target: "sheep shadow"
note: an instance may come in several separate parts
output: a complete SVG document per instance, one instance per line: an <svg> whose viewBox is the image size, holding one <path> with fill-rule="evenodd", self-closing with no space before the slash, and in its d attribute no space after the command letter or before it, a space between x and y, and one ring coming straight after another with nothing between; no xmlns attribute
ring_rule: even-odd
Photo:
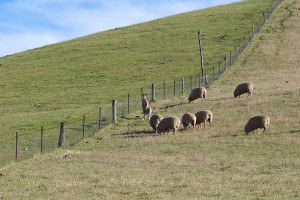
<svg viewBox="0 0 300 200"><path fill-rule="evenodd" d="M294 131L293 131L288 132L292 134L296 133L300 133L300 130L296 130Z"/></svg>
<svg viewBox="0 0 300 200"><path fill-rule="evenodd" d="M185 104L189 104L185 102L181 102L181 103L169 105L166 106L159 109L164 109L162 110L166 109L171 108L178 106L184 105Z"/></svg>
<svg viewBox="0 0 300 200"><path fill-rule="evenodd" d="M116 134L111 135L114 136L125 136L125 138L130 138L145 137L151 137L149 136L154 137L159 136L159 134L154 133L154 131L152 130L150 131L139 131L127 132Z"/></svg>
<svg viewBox="0 0 300 200"><path fill-rule="evenodd" d="M209 138L215 138L228 137L237 137L242 135L234 134L232 135L216 135L210 136L207 138L211 139Z"/></svg>

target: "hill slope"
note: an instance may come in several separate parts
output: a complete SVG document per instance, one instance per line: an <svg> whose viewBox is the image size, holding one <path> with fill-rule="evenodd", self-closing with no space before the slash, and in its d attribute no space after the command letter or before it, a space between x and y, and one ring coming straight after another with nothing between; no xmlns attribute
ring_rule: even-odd
<svg viewBox="0 0 300 200"><path fill-rule="evenodd" d="M190 104L178 105L185 97L169 102L177 106L165 107L158 102L155 106L162 108L156 110L166 116L174 115L181 116L185 111L194 112L204 109L212 109L214 113L212 129L181 131L175 136L171 134L160 136L151 133L148 121L136 120L122 120L113 126L106 128L97 135L82 142L78 146L66 151L61 150L20 163L9 165L1 170L0 196L6 199L17 198L21 199L46 198L80 199L84 198L95 199L201 199L207 198L226 199L298 199L300 193L299 189L300 179L299 175L300 161L299 156L300 150L299 145L300 117L299 54L300 44L299 40L300 0L285 0L275 12L262 30L262 33L258 34L237 63L209 88L207 103L197 102ZM271 116L271 123L268 135L257 134L245 136L242 130L249 117L263 113ZM232 93L236 85L245 81L253 81L255 85L254 95L250 98L242 98L234 99ZM73 155L71 159L62 159L66 153ZM103 138L100 142L97 137Z"/></svg>
<svg viewBox="0 0 300 200"><path fill-rule="evenodd" d="M197 34L198 28L202 28L204 59L206 69L210 68L232 51L242 37L249 34L252 25L256 23L262 15L262 11L271 5L272 0L251 0L172 16L136 25L108 31L28 51L10 56L0 58L1 65L0 70L1 92L0 99L0 123L1 127L0 138L0 146L4 149L1 156L5 162L14 157L13 153L15 132L19 132L23 147L37 146L41 125L45 130L45 135L49 137L46 141L52 141L51 147L56 146L58 129L61 121L65 121L68 127L80 126L83 114L89 114L96 118L99 106L103 106L104 114L111 111L110 105L104 106L114 98L121 102L126 98L128 93L138 96L141 87L150 87L151 83L162 83L163 81L199 73L200 65L198 41ZM32 147L20 157L25 158L32 155ZM71 134L80 135L75 132ZM40 149L36 148L35 153Z"/></svg>

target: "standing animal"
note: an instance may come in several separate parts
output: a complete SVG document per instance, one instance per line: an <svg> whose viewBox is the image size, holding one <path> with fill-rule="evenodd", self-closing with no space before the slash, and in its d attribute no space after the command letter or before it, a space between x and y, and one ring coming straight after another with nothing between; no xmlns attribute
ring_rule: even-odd
<svg viewBox="0 0 300 200"><path fill-rule="evenodd" d="M252 82L245 82L247 83L242 83L238 85L234 91L234 98L239 97L241 97L239 96L245 93L248 93L248 97L249 95L251 98L252 94L254 85Z"/></svg>
<svg viewBox="0 0 300 200"><path fill-rule="evenodd" d="M157 128L158 133L162 134L161 135L165 132L167 132L171 130L174 130L174 134L175 136L176 132L178 129L180 125L180 119L177 117L167 117L169 118L165 118L160 121Z"/></svg>
<svg viewBox="0 0 300 200"><path fill-rule="evenodd" d="M201 129L202 128L201 123L204 123L204 129L206 125L207 120L210 124L210 128L211 126L213 115L212 111L208 110L202 110L204 111L200 111L196 113L195 112L196 120L196 126L197 124L199 128L199 125Z"/></svg>
<svg viewBox="0 0 300 200"><path fill-rule="evenodd" d="M146 115L148 115L148 119L150 119L150 116L152 112L152 109L147 99L146 98L147 94L143 94L142 92L142 105L144 117L144 119L146 119Z"/></svg>
<svg viewBox="0 0 300 200"><path fill-rule="evenodd" d="M270 123L270 117L267 115L259 115L261 116L257 116L250 118L246 125L245 124L244 130L247 135L248 135L249 132L253 131L253 135L256 129L262 128L264 129L263 133L267 133L267 129Z"/></svg>
<svg viewBox="0 0 300 200"><path fill-rule="evenodd" d="M152 127L155 132L156 133L157 133L157 129L159 122L163 119L162 115L156 114L158 115L153 115L150 119L150 126Z"/></svg>
<svg viewBox="0 0 300 200"><path fill-rule="evenodd" d="M200 88L196 88L192 90L190 94L188 99L189 103L199 98L202 98L202 103L204 98L206 102L206 88L202 87L198 87Z"/></svg>
<svg viewBox="0 0 300 200"><path fill-rule="evenodd" d="M189 113L185 113L182 117L182 120L181 120L185 130L189 128L190 127L189 123L190 125L191 123L194 128L196 124L196 118L195 114L191 113L187 112Z"/></svg>

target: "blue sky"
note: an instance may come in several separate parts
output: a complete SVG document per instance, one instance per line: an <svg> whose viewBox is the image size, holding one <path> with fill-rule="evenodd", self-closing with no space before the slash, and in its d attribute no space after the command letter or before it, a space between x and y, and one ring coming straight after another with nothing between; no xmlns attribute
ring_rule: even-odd
<svg viewBox="0 0 300 200"><path fill-rule="evenodd" d="M159 0L71 0L0 0L0 57L7 55L34 48L67 40L86 35L118 27L122 27L171 15L223 4L240 1L241 0Z"/></svg>

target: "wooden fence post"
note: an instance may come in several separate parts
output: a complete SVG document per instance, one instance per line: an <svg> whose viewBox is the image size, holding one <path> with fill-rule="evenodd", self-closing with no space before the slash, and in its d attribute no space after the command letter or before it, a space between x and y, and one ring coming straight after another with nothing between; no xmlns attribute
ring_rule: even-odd
<svg viewBox="0 0 300 200"><path fill-rule="evenodd" d="M152 101L155 101L155 85L156 84L152 83Z"/></svg>
<svg viewBox="0 0 300 200"><path fill-rule="evenodd" d="M166 93L165 80L164 83L164 101L166 98Z"/></svg>
<svg viewBox="0 0 300 200"><path fill-rule="evenodd" d="M58 147L62 147L63 148L65 147L65 143L64 145L65 141L65 126L66 126L65 122L61 122L60 131L60 133L58 143Z"/></svg>
<svg viewBox="0 0 300 200"><path fill-rule="evenodd" d="M82 139L86 138L85 137L85 115L83 115L83 134Z"/></svg>
<svg viewBox="0 0 300 200"><path fill-rule="evenodd" d="M18 160L18 132L16 132L16 163Z"/></svg>
<svg viewBox="0 0 300 200"><path fill-rule="evenodd" d="M176 94L176 86L175 77L174 80L174 97Z"/></svg>
<svg viewBox="0 0 300 200"><path fill-rule="evenodd" d="M117 122L117 100L112 100L112 123Z"/></svg>
<svg viewBox="0 0 300 200"><path fill-rule="evenodd" d="M101 106L99 109L99 123L98 121L99 125L99 130L101 130Z"/></svg>
<svg viewBox="0 0 300 200"><path fill-rule="evenodd" d="M198 37L199 43L200 53L201 63L202 77L202 82L204 78L204 71L203 56L202 50L201 39L201 31L202 30L198 29Z"/></svg>
<svg viewBox="0 0 300 200"><path fill-rule="evenodd" d="M41 153L43 153L43 126L41 126Z"/></svg>
<svg viewBox="0 0 300 200"><path fill-rule="evenodd" d="M182 94L184 94L184 77L182 77Z"/></svg>
<svg viewBox="0 0 300 200"><path fill-rule="evenodd" d="M205 71L205 88L207 88L208 84L208 82L207 71Z"/></svg>

